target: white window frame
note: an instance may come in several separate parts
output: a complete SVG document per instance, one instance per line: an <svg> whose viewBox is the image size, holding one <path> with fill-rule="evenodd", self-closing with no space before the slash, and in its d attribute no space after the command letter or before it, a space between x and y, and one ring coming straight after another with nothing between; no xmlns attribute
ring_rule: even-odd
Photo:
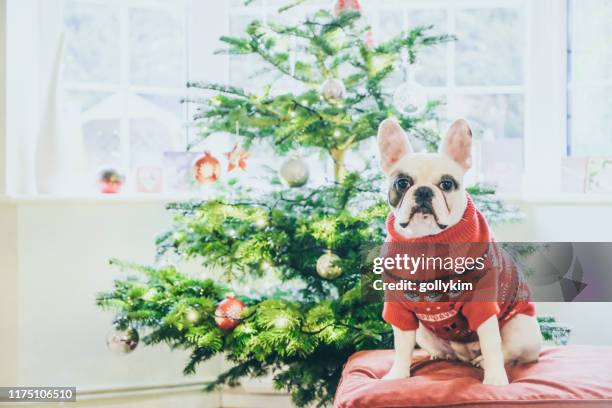
<svg viewBox="0 0 612 408"><path fill-rule="evenodd" d="M119 7L119 38L120 62L118 83L114 84L87 82L88 83L64 81L63 86L64 91L89 92L106 92L117 95L121 105L120 112L129 112L129 95L142 94L173 96L179 100L187 96L186 86L181 87L136 85L130 84L130 65L129 10L136 7L141 7L149 10L174 12L173 6L180 2L182 7L187 7L185 22L186 37L189 37L189 0L175 0L170 3L161 2L155 3L138 0L123 1L119 0L75 0L83 4L95 4ZM87 118L87 120L94 119L119 119L120 158L120 167L128 170L131 157L130 144L130 115L126 113L119 116L101 118ZM189 54L185 66L185 78L189 78ZM185 107L183 120L187 122L188 107ZM184 144L187 145L187 129L181 132L184 133ZM186 42L186 53L188 47Z"/></svg>
<svg viewBox="0 0 612 408"><path fill-rule="evenodd" d="M526 1L526 27L527 49L525 58L526 72L524 91L525 99L525 115L523 192L520 196L547 195L559 195L561 182L561 160L566 157L567 121L567 0L464 0L459 7L493 7L506 6L511 3ZM7 60L11 62L7 67L7 136L5 141L7 154L6 173L7 191L12 195L28 195L33 191L32 148L36 136L40 113L40 107L41 95L45 84L39 83L37 68L46 69L42 62L44 56L38 55L41 34L32 31L33 21L44 23L52 19L37 8L38 0L6 0L8 16L7 32L9 37L20 35L19 50L16 45L7 44ZM192 24L191 37L199 40L189 42L191 59L189 63L191 78L207 80L213 82L227 82L229 78L229 58L225 56L210 57L213 51L222 47L217 40L220 35L229 32L228 13L237 12L235 7L230 7L229 0L225 0L212 6L206 2L195 0L192 16L198 16L197 24ZM452 0L416 0L409 2L412 8L448 7ZM63 0L45 0L46 7L53 8L53 3ZM211 72L205 68L212 63L219 68ZM521 89L498 89L497 91L517 92ZM206 16L208 24L202 24L202 16Z"/></svg>

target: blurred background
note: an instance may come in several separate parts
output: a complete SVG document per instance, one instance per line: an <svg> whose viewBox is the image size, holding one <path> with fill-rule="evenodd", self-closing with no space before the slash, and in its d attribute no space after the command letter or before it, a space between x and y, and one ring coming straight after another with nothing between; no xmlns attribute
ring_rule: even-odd
<svg viewBox="0 0 612 408"><path fill-rule="evenodd" d="M279 16L277 10L285 0L257 0L246 6L239 0L0 0L2 27L0 34L0 257L0 385L76 385L83 395L82 406L215 406L238 407L286 405L286 396L274 393L266 383L253 383L225 393L203 395L198 384L218 373L224 363L217 359L201 367L196 377L186 378L180 375L185 356L159 348L147 348L126 356L110 354L104 343L110 317L94 307L94 296L120 274L106 264L111 256L150 264L155 254L153 238L171 221L164 205L170 201L215 194L210 188L185 181L180 161L189 148L220 155L233 147L233 139L197 142L197 129L189 124L196 109L182 99L199 96L186 88L187 80L218 82L258 89L273 81L273 92L291 91L292 83L263 75L251 77L256 61L216 54L222 34L239 35L253 19L299 22L305 12L333 6L331 0L310 0L305 6ZM458 116L469 119L475 132L475 163L471 180L496 184L505 201L519 205L525 215L523 222L496 227L498 241L612 241L612 0L362 0L376 42L411 26L434 24L434 32L455 34L459 40L427 51L408 75L423 87L426 97L444 102L431 126L442 131ZM612 328L600 325L612 311L611 304L547 304L539 304L540 313L551 314L572 328L571 344L612 344ZM252 152L247 175L255 180L274 156L263 146ZM103 175L121 178L120 189L101 194ZM374 150L362 149L356 160L372 161ZM313 174L314 182L327 174ZM398 74L397 87L404 81Z"/></svg>

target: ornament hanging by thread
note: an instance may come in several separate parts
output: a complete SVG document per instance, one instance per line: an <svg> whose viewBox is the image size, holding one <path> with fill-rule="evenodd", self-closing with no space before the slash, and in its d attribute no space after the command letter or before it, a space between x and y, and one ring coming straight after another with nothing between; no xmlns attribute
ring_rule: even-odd
<svg viewBox="0 0 612 408"><path fill-rule="evenodd" d="M194 167L194 176L197 181L202 184L215 182L219 179L220 175L220 165L218 160L208 152L204 152L203 156L202 156L195 162Z"/></svg>
<svg viewBox="0 0 612 408"><path fill-rule="evenodd" d="M375 39L374 34L372 30L368 30L366 34L365 35L365 42L367 47L371 49L375 47Z"/></svg>
<svg viewBox="0 0 612 408"><path fill-rule="evenodd" d="M241 301L235 298L234 294L228 293L225 299L218 304L215 313L215 320L219 329L226 331L232 330L240 324L240 319L243 312L246 308L245 304Z"/></svg>
<svg viewBox="0 0 612 408"><path fill-rule="evenodd" d="M111 351L125 354L130 353L135 350L139 343L139 335L136 329L133 328L129 328L125 330L120 330L114 329L109 332L107 336L106 341L107 346Z"/></svg>
<svg viewBox="0 0 612 408"><path fill-rule="evenodd" d="M320 91L321 96L325 99L331 102L337 103L343 99L346 93L346 88L344 84L341 80L334 78L328 78L322 85Z"/></svg>
<svg viewBox="0 0 612 408"><path fill-rule="evenodd" d="M245 171L247 166L247 160L250 156L249 153L236 143L231 151L224 154L228 161L227 171L230 172L237 168L239 168ZM236 120L236 128L235 135L237 139L240 137L240 123Z"/></svg>
<svg viewBox="0 0 612 408"><path fill-rule="evenodd" d="M281 166L279 171L279 175L284 184L290 187L300 187L306 184L309 178L309 169L307 164L301 157L294 155L285 161Z"/></svg>
<svg viewBox="0 0 612 408"><path fill-rule="evenodd" d="M362 12L362 8L359 0L337 0L334 7L334 16L338 16L346 11L355 11L360 13Z"/></svg>
<svg viewBox="0 0 612 408"><path fill-rule="evenodd" d="M324 279L331 280L335 279L342 275L342 271L341 267L335 264L342 259L330 250L326 250L324 254L319 257L316 264L316 270L319 276Z"/></svg>
<svg viewBox="0 0 612 408"><path fill-rule="evenodd" d="M227 169L229 173L237 168L239 168L245 172L247 165L247 160L250 154L237 144L236 143L231 151L224 154L228 160L228 165Z"/></svg>
<svg viewBox="0 0 612 408"><path fill-rule="evenodd" d="M395 91L393 95L393 104L398 111L407 116L417 116L421 114L425 111L427 104L427 96L425 88L416 82L411 80L408 80L399 86Z"/></svg>
<svg viewBox="0 0 612 408"><path fill-rule="evenodd" d="M124 177L115 169L110 168L104 170L100 173L99 180L100 191L105 194L114 194L119 193L123 185L124 181Z"/></svg>

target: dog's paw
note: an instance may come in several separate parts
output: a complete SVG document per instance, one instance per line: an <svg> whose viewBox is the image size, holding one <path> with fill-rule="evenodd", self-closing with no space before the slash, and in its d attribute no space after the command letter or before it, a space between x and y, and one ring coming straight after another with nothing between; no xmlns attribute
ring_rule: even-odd
<svg viewBox="0 0 612 408"><path fill-rule="evenodd" d="M505 386L509 384L509 382L506 371L504 370L497 372L493 373L489 372L488 374L485 370L485 374L483 384L487 385L498 386Z"/></svg>
<svg viewBox="0 0 612 408"><path fill-rule="evenodd" d="M410 377L410 371L409 367L397 367L393 366L389 372L381 379L384 380L390 380L401 379Z"/></svg>
<svg viewBox="0 0 612 408"><path fill-rule="evenodd" d="M478 367L482 367L482 363L484 359L482 355L479 355L470 362L473 366Z"/></svg>
<svg viewBox="0 0 612 408"><path fill-rule="evenodd" d="M442 352L438 352L434 353L430 353L430 360L447 360L452 359L452 356L450 354Z"/></svg>

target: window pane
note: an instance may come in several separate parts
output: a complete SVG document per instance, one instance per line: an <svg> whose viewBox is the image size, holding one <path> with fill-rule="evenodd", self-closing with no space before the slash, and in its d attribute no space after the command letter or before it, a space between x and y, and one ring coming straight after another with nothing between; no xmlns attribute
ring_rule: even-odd
<svg viewBox="0 0 612 408"><path fill-rule="evenodd" d="M610 40L612 36L612 27L610 23L612 16L612 0L573 0L570 4L571 37L570 41L571 53L571 68L569 82L570 116L571 154L578 156L595 156L612 155L612 139L611 135L612 123L612 51Z"/></svg>
<svg viewBox="0 0 612 408"><path fill-rule="evenodd" d="M381 41L386 41L397 35L405 29L404 24L404 13L402 9L398 8L397 9L381 10L379 17L379 27L375 37Z"/></svg>
<svg viewBox="0 0 612 408"><path fill-rule="evenodd" d="M496 9L474 9L458 11L456 18L456 34L458 38L456 45L456 58L455 69L457 85L470 86L499 85L523 85L524 33L524 23L522 13L517 9Z"/></svg>
<svg viewBox="0 0 612 408"><path fill-rule="evenodd" d="M591 155L595 156L612 155L612 86L603 87L589 86L573 88L570 94L572 102L571 132L572 138L572 155L585 156Z"/></svg>
<svg viewBox="0 0 612 408"><path fill-rule="evenodd" d="M519 191L523 166L524 99L522 95L463 95L455 97L456 113L457 117L465 117L471 124L475 140L475 176L477 180L498 184L500 191Z"/></svg>
<svg viewBox="0 0 612 408"><path fill-rule="evenodd" d="M93 170L99 170L104 166L117 167L121 165L120 158L119 120L109 120L93 120L86 122L83 126L84 145L87 158L87 162Z"/></svg>
<svg viewBox="0 0 612 408"><path fill-rule="evenodd" d="M172 86L179 87L185 86L186 78L186 40L184 16L162 11L139 9L131 9L130 14L130 83L137 85Z"/></svg>
<svg viewBox="0 0 612 408"><path fill-rule="evenodd" d="M447 45L438 45L421 49L417 56L418 60L417 62L415 79L421 84L427 86L446 86L446 81L447 59L446 53L447 49ZM446 12L433 10L434 11L412 11L408 13L408 23L410 27L434 25L433 29L429 31L429 35L441 35L447 33Z"/></svg>
<svg viewBox="0 0 612 408"><path fill-rule="evenodd" d="M572 82L612 80L612 48L611 44L612 34L612 0L582 0L578 1L572 0L571 17L573 24L573 33L571 42L573 61L573 75Z"/></svg>
<svg viewBox="0 0 612 408"><path fill-rule="evenodd" d="M64 75L65 80L71 82L92 82L117 83L119 79L119 30L118 9L103 5L68 2L64 10L64 20L66 48Z"/></svg>

